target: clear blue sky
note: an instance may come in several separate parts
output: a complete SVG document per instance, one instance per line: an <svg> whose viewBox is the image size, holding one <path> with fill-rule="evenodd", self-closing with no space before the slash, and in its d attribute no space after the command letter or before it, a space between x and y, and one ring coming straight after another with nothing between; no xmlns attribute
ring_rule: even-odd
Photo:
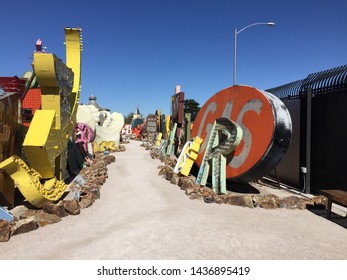
<svg viewBox="0 0 347 280"><path fill-rule="evenodd" d="M347 64L347 0L239 0L97 0L65 0L53 1L1 0L0 49L0 76L20 76L26 71L31 69L32 55L36 41L39 37L49 52L53 52L65 62L64 27L82 27L84 50L82 54L82 82L81 101L85 103L92 93L97 97L100 105L125 115L135 110L138 104L142 114L154 113L157 108L166 114L170 114L170 97L174 92L176 84L180 84L186 98L197 100L201 106L214 94L222 89L233 85L234 28L240 29L252 23L273 21L277 24L273 27L263 26L254 26L240 33L237 37L237 80L238 84L246 84L262 89L266 89L304 78L309 74Z"/></svg>

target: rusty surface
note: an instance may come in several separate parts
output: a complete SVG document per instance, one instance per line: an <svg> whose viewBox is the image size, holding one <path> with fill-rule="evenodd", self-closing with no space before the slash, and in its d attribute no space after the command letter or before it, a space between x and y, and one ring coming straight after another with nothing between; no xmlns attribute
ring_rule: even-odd
<svg viewBox="0 0 347 280"><path fill-rule="evenodd" d="M0 162L6 159L14 154L15 144L15 139L18 123L18 107L20 100L20 98L23 93L25 89L25 83L26 79L19 78L15 76L13 77L0 77Z"/></svg>
<svg viewBox="0 0 347 280"><path fill-rule="evenodd" d="M6 159L14 154L15 142L15 137L18 124L18 108L19 94L13 93L4 93L0 98L0 162Z"/></svg>
<svg viewBox="0 0 347 280"><path fill-rule="evenodd" d="M12 179L7 173L0 170L0 206L7 206L11 210L14 206L14 197L15 193L14 192L15 188L14 187L14 183Z"/></svg>
<svg viewBox="0 0 347 280"><path fill-rule="evenodd" d="M222 90L211 97L204 105L199 112L195 120L192 131L192 136L198 136L203 139L207 139L211 131L214 121L218 118L223 117L228 118L240 125L243 131L243 137L239 146L227 157L226 176L229 179L248 182L265 175L273 169L281 159L289 145L291 133L291 121L290 116L286 108L279 99L270 94L248 86L234 86ZM206 140L201 147L196 163L200 166L204 154L206 149Z"/></svg>

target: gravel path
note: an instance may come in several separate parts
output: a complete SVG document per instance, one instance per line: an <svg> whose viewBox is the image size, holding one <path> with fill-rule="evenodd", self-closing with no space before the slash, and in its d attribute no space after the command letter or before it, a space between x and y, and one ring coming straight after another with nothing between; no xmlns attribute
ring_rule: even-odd
<svg viewBox="0 0 347 280"><path fill-rule="evenodd" d="M126 145L127 151L115 154L116 162L108 166L109 178L101 189L101 198L90 207L82 210L80 215L64 217L61 222L43 227L31 232L14 236L7 242L0 243L0 259L17 259L21 260L32 259L41 259L58 260L62 259L93 260L124 260L197 259L247 259L260 260L285 259L289 260L326 259L334 260L347 258L347 230L307 210L291 210L285 209L267 210L259 208L252 209L229 205L207 204L200 200L190 200L179 187L170 183L158 175L157 166L161 164L158 160L151 159L149 152L140 146L141 142L133 141Z"/></svg>

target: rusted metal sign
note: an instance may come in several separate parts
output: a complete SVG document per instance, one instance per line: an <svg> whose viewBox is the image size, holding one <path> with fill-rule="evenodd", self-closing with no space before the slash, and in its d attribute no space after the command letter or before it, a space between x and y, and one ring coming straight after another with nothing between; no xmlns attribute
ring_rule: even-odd
<svg viewBox="0 0 347 280"><path fill-rule="evenodd" d="M146 126L146 131L148 135L152 135L153 136L157 131L157 117L154 115L150 115L147 117Z"/></svg>
<svg viewBox="0 0 347 280"><path fill-rule="evenodd" d="M269 173L277 164L281 159L286 151L290 141L292 128L291 119L288 111L284 104L277 98L271 94L248 86L234 86L225 89L212 96L204 105L197 116L193 125L192 136L198 136L204 139L208 139L214 123L216 119L221 117L228 118L237 123L242 128L243 136L240 145L227 157L226 168L226 178L247 182L263 176ZM207 144L205 140L200 149L199 155L196 161L200 167Z"/></svg>

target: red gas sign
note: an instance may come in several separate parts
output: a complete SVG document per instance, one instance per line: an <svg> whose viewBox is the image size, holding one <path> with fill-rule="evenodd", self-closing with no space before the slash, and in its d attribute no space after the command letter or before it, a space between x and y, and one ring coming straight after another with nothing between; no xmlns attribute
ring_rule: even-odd
<svg viewBox="0 0 347 280"><path fill-rule="evenodd" d="M226 177L230 179L236 179L242 181L249 181L264 176L274 168L283 156L289 144L292 130L290 115L284 104L276 97L269 93L247 86L233 86L220 91L208 100L201 109L194 122L192 133L193 137L198 136L204 140L199 153L196 163L200 165L204 154L213 123L217 118L224 117L228 118L240 125L243 131L243 136L240 144L232 154L228 155L228 159L226 169Z"/></svg>

